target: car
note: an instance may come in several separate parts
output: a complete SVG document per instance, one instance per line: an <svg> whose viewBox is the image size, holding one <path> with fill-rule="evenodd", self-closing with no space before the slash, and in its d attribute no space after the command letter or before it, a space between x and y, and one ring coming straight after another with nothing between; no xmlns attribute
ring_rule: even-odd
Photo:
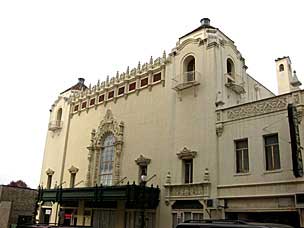
<svg viewBox="0 0 304 228"><path fill-rule="evenodd" d="M176 228L294 228L291 226L283 224L267 223L255 222L240 220L232 220L218 219L214 220L212 219L209 219L205 220L188 220L184 222L177 225Z"/></svg>

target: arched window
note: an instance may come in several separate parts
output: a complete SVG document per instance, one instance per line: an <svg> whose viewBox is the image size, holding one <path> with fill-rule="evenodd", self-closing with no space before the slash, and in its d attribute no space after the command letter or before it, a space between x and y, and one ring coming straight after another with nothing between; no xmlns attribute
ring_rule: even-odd
<svg viewBox="0 0 304 228"><path fill-rule="evenodd" d="M186 58L184 61L183 65L184 81L189 82L194 81L195 79L195 58L191 55L187 57Z"/></svg>
<svg viewBox="0 0 304 228"><path fill-rule="evenodd" d="M59 122L61 121L62 117L62 108L59 108L57 112L56 121Z"/></svg>
<svg viewBox="0 0 304 228"><path fill-rule="evenodd" d="M233 61L229 58L228 57L226 65L227 67L227 74L233 78L235 77L235 69Z"/></svg>
<svg viewBox="0 0 304 228"><path fill-rule="evenodd" d="M100 165L100 183L104 185L112 185L112 176L114 159L115 145L115 138L113 134L108 134L104 140L103 145L101 156Z"/></svg>
<svg viewBox="0 0 304 228"><path fill-rule="evenodd" d="M279 69L280 73L282 71L284 71L284 65L282 64L279 65Z"/></svg>

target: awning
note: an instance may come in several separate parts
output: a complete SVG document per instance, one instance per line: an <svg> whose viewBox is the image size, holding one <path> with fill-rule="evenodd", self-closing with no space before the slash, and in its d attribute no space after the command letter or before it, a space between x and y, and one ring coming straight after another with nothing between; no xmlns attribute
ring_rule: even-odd
<svg viewBox="0 0 304 228"><path fill-rule="evenodd" d="M150 187L132 184L133 185L113 186L97 186L93 187L73 188L63 188L47 189L39 188L38 201L43 202L57 202L62 203L72 201L76 201L83 200L88 202L97 203L119 201L125 201L126 205L126 208L141 208L154 209L158 206L160 190L157 186L156 188L152 186Z"/></svg>

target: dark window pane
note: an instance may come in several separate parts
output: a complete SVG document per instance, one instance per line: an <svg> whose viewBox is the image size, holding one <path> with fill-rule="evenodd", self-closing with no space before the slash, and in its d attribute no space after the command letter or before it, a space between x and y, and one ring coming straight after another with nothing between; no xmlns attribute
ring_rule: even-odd
<svg viewBox="0 0 304 228"><path fill-rule="evenodd" d="M95 103L95 98L94 98L90 100L90 106L94 105Z"/></svg>
<svg viewBox="0 0 304 228"><path fill-rule="evenodd" d="M239 150L237 151L236 152L236 157L237 163L236 161L237 169L237 173L240 173L242 170L242 152L243 151Z"/></svg>
<svg viewBox="0 0 304 228"><path fill-rule="evenodd" d="M104 94L103 94L99 96L99 102L105 101L104 100Z"/></svg>
<svg viewBox="0 0 304 228"><path fill-rule="evenodd" d="M271 164L273 164L272 157L272 149L271 147L267 147L265 148L266 152L266 170L271 170L273 169L273 165Z"/></svg>
<svg viewBox="0 0 304 228"><path fill-rule="evenodd" d="M148 83L148 78L145 78L141 80L141 87L146 86Z"/></svg>
<svg viewBox="0 0 304 228"><path fill-rule="evenodd" d="M131 91L135 90L136 86L136 82L132 82L134 83L129 84L129 91Z"/></svg>
<svg viewBox="0 0 304 228"><path fill-rule="evenodd" d="M124 94L125 87L120 87L118 91L118 95L120 95Z"/></svg>
<svg viewBox="0 0 304 228"><path fill-rule="evenodd" d="M265 145L276 144L278 143L278 136L276 135L273 135L265 137Z"/></svg>
<svg viewBox="0 0 304 228"><path fill-rule="evenodd" d="M275 169L279 169L281 168L280 165L280 158L279 149L278 145L274 146L273 147L274 153L273 151L274 157L274 167Z"/></svg>
<svg viewBox="0 0 304 228"><path fill-rule="evenodd" d="M114 91L110 91L108 94L108 99L110 99L114 97Z"/></svg>
<svg viewBox="0 0 304 228"><path fill-rule="evenodd" d="M249 160L248 153L248 149L244 149L243 152L244 165L243 169L244 167L244 172L248 172L249 170Z"/></svg>
<svg viewBox="0 0 304 228"><path fill-rule="evenodd" d="M161 80L161 73L160 73L153 75L153 82L156 82Z"/></svg>
<svg viewBox="0 0 304 228"><path fill-rule="evenodd" d="M75 105L74 110L75 112L78 111L79 107L79 105Z"/></svg>

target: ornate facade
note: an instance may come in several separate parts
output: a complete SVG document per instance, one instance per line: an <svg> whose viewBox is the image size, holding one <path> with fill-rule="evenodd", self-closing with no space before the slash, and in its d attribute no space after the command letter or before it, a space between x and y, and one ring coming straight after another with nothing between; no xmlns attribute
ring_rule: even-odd
<svg viewBox="0 0 304 228"><path fill-rule="evenodd" d="M304 224L304 204L302 191L304 184L304 178L293 176L293 151L290 145L292 138L289 133L288 115L287 108L291 103L297 111L295 117L298 122L297 143L298 148L302 145L303 137L302 117L304 104L304 93L299 88L300 83L295 75L291 74L290 58L286 57L276 60L280 96L276 96L246 72L245 60L237 49L233 41L217 28L210 25L209 19L202 19L200 27L179 38L176 45L168 55L164 52L161 56L155 60L151 57L148 62L127 70L92 86L85 86L83 78L74 86L62 93L52 106L40 184L41 185L39 219L49 217L49 222L68 225L72 224L85 226L119 228L147 227L152 228L175 227L178 222L189 219L216 218L246 218L261 221L281 222L295 225ZM301 163L301 153L300 148L297 157Z"/></svg>

